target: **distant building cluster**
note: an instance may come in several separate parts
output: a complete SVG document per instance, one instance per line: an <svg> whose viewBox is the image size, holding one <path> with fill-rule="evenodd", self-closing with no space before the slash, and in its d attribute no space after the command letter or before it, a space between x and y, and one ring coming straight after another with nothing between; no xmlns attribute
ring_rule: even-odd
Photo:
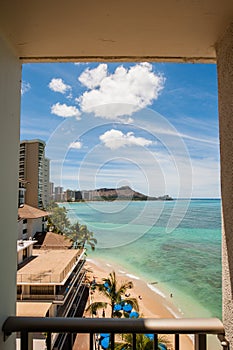
<svg viewBox="0 0 233 350"><path fill-rule="evenodd" d="M47 232L47 221L49 213L45 209L51 200L63 201L68 199L72 201L78 198L82 198L80 192L68 190L64 192L62 187L56 187L49 181L50 161L45 156L45 142L39 140L21 141L19 155L19 181L18 204L18 233L17 256L17 308L16 312L18 316L63 317L82 317L89 294L89 287L86 282L85 255L85 249L71 249L73 242L64 236L51 232ZM42 334L34 334L29 340L29 349L39 349L50 348L64 350L71 347L71 341L67 334L51 334L50 345L47 343L48 339ZM20 338L16 337L17 350L20 346Z"/></svg>

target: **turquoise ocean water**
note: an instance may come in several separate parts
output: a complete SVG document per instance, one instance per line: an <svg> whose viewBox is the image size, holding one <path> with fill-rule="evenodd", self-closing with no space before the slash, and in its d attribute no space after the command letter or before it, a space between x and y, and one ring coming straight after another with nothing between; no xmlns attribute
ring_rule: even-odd
<svg viewBox="0 0 233 350"><path fill-rule="evenodd" d="M62 204L68 209L68 215L72 222L77 220L87 225L90 230L94 232L98 242L96 252L88 252L88 258L100 258L110 264L117 263L130 274L147 281L149 287L166 295L173 294L173 301L180 311L187 317L221 317L221 200L205 200L191 200L190 203L184 200L163 202L152 201L144 202L102 202L68 203Z"/></svg>

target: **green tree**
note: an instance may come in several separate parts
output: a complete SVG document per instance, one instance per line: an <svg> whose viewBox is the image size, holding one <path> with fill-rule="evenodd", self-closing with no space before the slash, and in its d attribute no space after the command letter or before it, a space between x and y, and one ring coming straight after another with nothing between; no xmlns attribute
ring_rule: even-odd
<svg viewBox="0 0 233 350"><path fill-rule="evenodd" d="M133 284L131 281L125 282L121 284L118 283L115 272L113 271L114 272L110 273L108 278L103 279L103 284L98 284L96 285L98 289L108 301L105 306L110 305L111 309L111 317L118 317L127 316L126 313L114 310L115 304L119 304L123 301L131 305L137 311L139 311L139 307L138 304L137 299L133 298L125 297L125 294L127 290L133 288ZM97 301L94 306L96 310L103 308L103 302L98 303ZM93 308L92 303L88 308L88 310Z"/></svg>
<svg viewBox="0 0 233 350"><path fill-rule="evenodd" d="M154 348L154 343L153 339L150 338L144 334L137 334L136 337L136 350L153 350ZM132 334L123 334L122 337L122 342L119 342L115 343L114 349L117 350L124 350L122 349L128 350L132 350L133 348L133 338ZM158 340L158 345L157 349L160 350L164 350L164 344L166 349L168 344L169 345L170 345L169 341L164 337L159 335Z"/></svg>
<svg viewBox="0 0 233 350"><path fill-rule="evenodd" d="M76 222L75 224L71 226L70 230L70 234L71 238L73 241L74 242L73 247L77 249L78 248L84 248L88 245L90 246L92 250L95 250L95 246L97 243L96 237L95 239L94 237L94 233L88 230L87 226L85 225L80 225L79 222Z"/></svg>
<svg viewBox="0 0 233 350"><path fill-rule="evenodd" d="M48 226L49 230L52 226L54 232L62 234L67 234L69 230L70 226L70 222L66 214L67 214L67 211L65 207L54 206L48 218Z"/></svg>

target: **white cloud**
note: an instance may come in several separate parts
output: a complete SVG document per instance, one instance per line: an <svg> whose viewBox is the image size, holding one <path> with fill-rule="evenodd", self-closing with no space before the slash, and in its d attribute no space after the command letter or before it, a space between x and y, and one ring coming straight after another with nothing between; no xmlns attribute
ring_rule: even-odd
<svg viewBox="0 0 233 350"><path fill-rule="evenodd" d="M57 92L64 94L68 91L71 90L71 86L64 83L64 81L60 78L53 78L50 82L48 86L49 86L49 87L52 91Z"/></svg>
<svg viewBox="0 0 233 350"><path fill-rule="evenodd" d="M82 73L78 79L82 84L90 89L100 86L103 79L107 77L108 69L107 64L100 64L97 68L93 69L87 69Z"/></svg>
<svg viewBox="0 0 233 350"><path fill-rule="evenodd" d="M75 100L80 104L82 112L93 112L97 116L103 117L109 119L118 119L123 116L130 116L135 112L140 110L152 104L155 99L157 99L159 94L164 87L165 79L161 74L157 74L152 71L152 65L148 63L140 63L127 69L122 66L117 67L114 73L110 74L107 70L107 64L102 64L93 70L87 69L79 76L79 81L91 90L85 91L82 96Z"/></svg>
<svg viewBox="0 0 233 350"><path fill-rule="evenodd" d="M126 134L120 131L115 129L110 129L112 130L107 131L102 135L99 138L103 143L105 146L113 150L126 146L142 146L142 147L151 145L152 143L153 142L142 137L135 137L133 132L129 132Z"/></svg>
<svg viewBox="0 0 233 350"><path fill-rule="evenodd" d="M78 141L74 142L72 142L69 146L69 148L77 149L81 149L82 147L82 143Z"/></svg>
<svg viewBox="0 0 233 350"><path fill-rule="evenodd" d="M81 113L80 112L75 106L69 106L65 104L55 103L51 108L51 113L61 117L74 117L79 120L80 118Z"/></svg>
<svg viewBox="0 0 233 350"><path fill-rule="evenodd" d="M29 82L22 81L21 86L21 95L22 95L27 92L31 89L31 86Z"/></svg>

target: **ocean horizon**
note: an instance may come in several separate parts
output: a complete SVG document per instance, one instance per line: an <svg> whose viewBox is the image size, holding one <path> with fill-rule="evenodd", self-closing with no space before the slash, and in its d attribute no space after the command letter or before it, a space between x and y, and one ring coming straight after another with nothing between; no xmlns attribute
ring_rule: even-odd
<svg viewBox="0 0 233 350"><path fill-rule="evenodd" d="M94 232L98 242L94 253L88 248L88 259L100 259L111 265L111 263L126 271L129 278L131 277L145 280L149 288L158 294L168 297L172 292L173 302L181 314L186 317L217 317L221 319L222 315L221 264L221 199L202 199L196 198L189 200L185 199L170 201L129 201L101 202L60 203L60 205L66 207L68 216L73 224L77 220L82 224L86 224L89 230Z"/></svg>

